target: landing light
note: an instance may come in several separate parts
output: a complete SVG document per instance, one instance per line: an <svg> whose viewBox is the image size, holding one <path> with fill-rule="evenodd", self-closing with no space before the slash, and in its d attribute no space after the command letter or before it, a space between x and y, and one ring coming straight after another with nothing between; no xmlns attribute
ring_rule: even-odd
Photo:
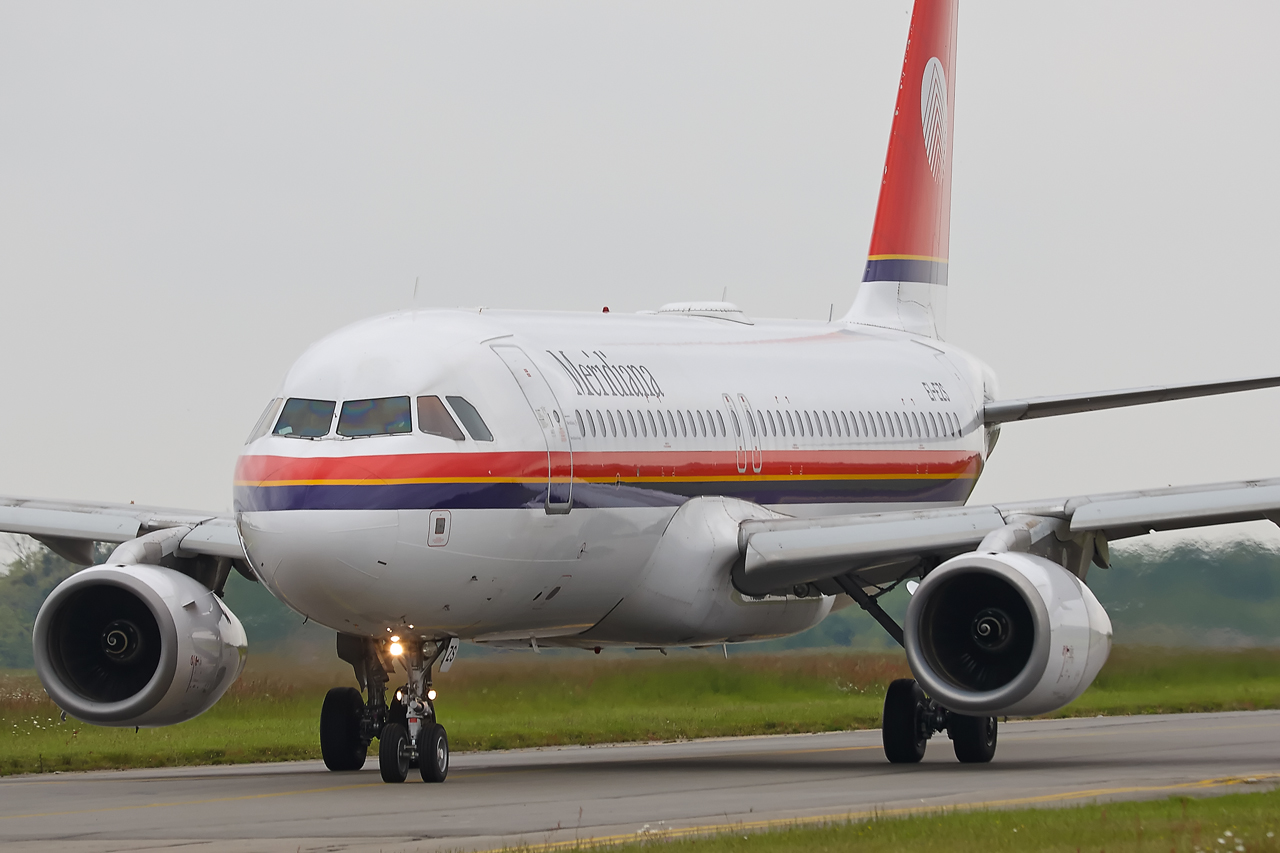
<svg viewBox="0 0 1280 853"><path fill-rule="evenodd" d="M396 701L403 701L403 693L401 690L397 690L394 697Z"/></svg>
<svg viewBox="0 0 1280 853"><path fill-rule="evenodd" d="M397 635L393 635L390 639L393 642L399 642L401 638Z"/></svg>
<svg viewBox="0 0 1280 853"><path fill-rule="evenodd" d="M388 651L393 656L400 656L403 652L403 646L397 642L392 642L389 647Z"/></svg>
<svg viewBox="0 0 1280 853"><path fill-rule="evenodd" d="M428 700L433 701L436 699L437 693L434 689L429 689L427 692L427 696Z"/></svg>

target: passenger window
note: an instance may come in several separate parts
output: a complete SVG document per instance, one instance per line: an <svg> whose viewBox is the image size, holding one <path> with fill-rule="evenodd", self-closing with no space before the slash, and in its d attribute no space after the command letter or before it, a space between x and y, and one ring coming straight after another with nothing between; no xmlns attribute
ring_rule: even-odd
<svg viewBox="0 0 1280 853"><path fill-rule="evenodd" d="M846 412L842 411L838 414L843 423L844 431L844 435L847 437L852 437L854 433L850 425L850 422Z"/></svg>
<svg viewBox="0 0 1280 853"><path fill-rule="evenodd" d="M811 437L816 435L814 427L808 411L803 413L806 427L806 434Z"/></svg>
<svg viewBox="0 0 1280 853"><path fill-rule="evenodd" d="M727 437L727 431L724 420L721 413L717 410L715 413L717 422L720 432L719 434Z"/></svg>
<svg viewBox="0 0 1280 853"><path fill-rule="evenodd" d="M422 396L417 398L418 420L418 427L421 432L460 441L464 440L464 436L438 396Z"/></svg>
<svg viewBox="0 0 1280 853"><path fill-rule="evenodd" d="M658 436L658 430L655 424L651 410L646 410L646 415L650 429L650 431L655 438ZM659 420L661 420L661 414L659 414Z"/></svg>
<svg viewBox="0 0 1280 853"><path fill-rule="evenodd" d="M464 398L459 396L445 396L447 401L473 440L489 442L494 440L492 434L480 414L472 404ZM559 420L559 412L553 412L557 420Z"/></svg>
<svg viewBox="0 0 1280 853"><path fill-rule="evenodd" d="M277 398L271 400L255 425L245 444L249 444L266 435L270 430L279 412L283 399Z"/></svg>
<svg viewBox="0 0 1280 853"><path fill-rule="evenodd" d="M707 436L707 427L701 411L697 412L698 428L696 431L700 436ZM692 418L691 423L692 425Z"/></svg>
<svg viewBox="0 0 1280 853"><path fill-rule="evenodd" d="M273 431L274 435L303 438L317 438L328 435L337 402L296 398L291 398L285 404Z"/></svg>
<svg viewBox="0 0 1280 853"><path fill-rule="evenodd" d="M770 430L770 434L773 436L777 436L777 429L772 412L765 410L768 417L768 422Z"/></svg>
<svg viewBox="0 0 1280 853"><path fill-rule="evenodd" d="M873 426L876 437L887 437L884 420L880 412L873 412L874 417Z"/></svg>
<svg viewBox="0 0 1280 853"><path fill-rule="evenodd" d="M580 437L585 438L587 434L587 428L583 421L582 415L581 411L575 410L575 416L579 427ZM594 435L594 425L592 428L592 432Z"/></svg>
<svg viewBox="0 0 1280 853"><path fill-rule="evenodd" d="M871 433L868 427L867 420L862 412L855 413L856 425L861 428L861 437L869 437Z"/></svg>
<svg viewBox="0 0 1280 853"><path fill-rule="evenodd" d="M610 431L613 437L617 438L617 431L615 422L613 414L611 411L605 411L608 416Z"/></svg>
<svg viewBox="0 0 1280 853"><path fill-rule="evenodd" d="M791 411L786 411L787 430L787 434L794 437L796 433L795 423L792 417Z"/></svg>
<svg viewBox="0 0 1280 853"><path fill-rule="evenodd" d="M629 410L626 413L630 428L630 435L633 437L639 437L640 434L636 424L633 411ZM641 422L643 422L642 418Z"/></svg>
<svg viewBox="0 0 1280 853"><path fill-rule="evenodd" d="M741 424L734 410L730 410L731 420L735 429L735 435L739 437L743 437L743 433L741 429Z"/></svg>
<svg viewBox="0 0 1280 853"><path fill-rule="evenodd" d="M834 432L832 428L831 422L828 416L828 413L824 411L822 414L823 421L825 425L828 436L833 436Z"/></svg>
<svg viewBox="0 0 1280 853"><path fill-rule="evenodd" d="M676 413L679 423L681 435L683 437L688 437L688 432L687 425L685 419L684 413L678 411L677 409Z"/></svg>

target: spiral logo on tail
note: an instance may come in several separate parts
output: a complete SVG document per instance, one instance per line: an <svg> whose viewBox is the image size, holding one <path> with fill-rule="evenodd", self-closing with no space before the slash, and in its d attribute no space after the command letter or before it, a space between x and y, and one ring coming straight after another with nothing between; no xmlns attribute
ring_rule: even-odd
<svg viewBox="0 0 1280 853"><path fill-rule="evenodd" d="M944 70L938 57L932 57L926 64L923 75L921 89L921 117L924 143L931 172L936 182L940 182L943 176L947 149L948 117L947 88Z"/></svg>

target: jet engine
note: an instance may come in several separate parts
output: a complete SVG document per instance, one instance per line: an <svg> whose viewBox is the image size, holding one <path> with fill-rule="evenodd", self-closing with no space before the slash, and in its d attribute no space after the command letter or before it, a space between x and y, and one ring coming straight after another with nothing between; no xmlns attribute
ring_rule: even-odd
<svg viewBox="0 0 1280 853"><path fill-rule="evenodd" d="M163 726L194 718L211 707L240 675L246 658L247 636L237 617L208 588L182 573L156 565L100 565L77 573L60 584L46 599L35 620L33 640L36 671L49 696L67 713L83 721L104 726Z"/></svg>
<svg viewBox="0 0 1280 853"><path fill-rule="evenodd" d="M968 553L949 560L928 574L920 584L908 605L904 641L911 671L928 694L946 709L972 716L1031 715L1059 709L1080 695L1092 682L1110 654L1112 627L1108 615L1087 586L1059 565L1041 557L1019 552Z"/></svg>

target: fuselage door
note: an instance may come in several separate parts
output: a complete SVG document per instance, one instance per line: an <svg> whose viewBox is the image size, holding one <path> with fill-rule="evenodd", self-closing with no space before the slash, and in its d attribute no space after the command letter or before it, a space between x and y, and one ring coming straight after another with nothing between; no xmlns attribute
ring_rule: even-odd
<svg viewBox="0 0 1280 853"><path fill-rule="evenodd" d="M759 474L762 469L762 455L760 437L757 427L757 423L753 419L753 411L751 405L745 395L740 393L737 397L743 411L747 436L751 449L751 465L754 473Z"/></svg>
<svg viewBox="0 0 1280 853"><path fill-rule="evenodd" d="M747 471L747 453L745 441L747 426L742 421L738 406L730 394L722 394L722 398L726 408L726 412L729 416L729 429L733 434L733 439L736 444L736 463L738 473L743 474Z"/></svg>
<svg viewBox="0 0 1280 853"><path fill-rule="evenodd" d="M523 350L513 345L496 345L491 348L502 359L517 381L541 429L547 452L547 489L544 503L547 514L567 514L571 511L573 462L569 428L553 391L538 368Z"/></svg>

